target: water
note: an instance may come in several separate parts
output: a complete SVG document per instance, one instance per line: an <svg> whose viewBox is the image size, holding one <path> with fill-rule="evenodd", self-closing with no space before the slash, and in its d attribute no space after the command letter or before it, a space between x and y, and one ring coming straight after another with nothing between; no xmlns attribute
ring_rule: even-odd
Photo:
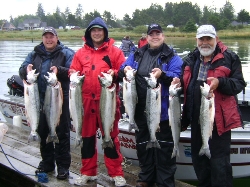
<svg viewBox="0 0 250 187"><path fill-rule="evenodd" d="M18 75L18 71L20 66L24 60L28 53L32 51L36 45L37 45L42 41L33 41L35 42L27 41L0 41L0 83L1 87L0 92L0 97L8 93L8 88L6 82L6 80L15 74ZM228 48L236 52L239 56L242 62L243 73L245 80L248 84L245 91L245 94L242 93L238 94L239 99L244 99L250 102L250 40L225 40L223 41L228 47ZM167 44L171 46L180 54L185 55L188 51L192 51L195 47L196 43L195 39L176 38L166 39ZM76 41L63 41L64 44L69 47L76 51L83 46L83 41L80 39ZM120 47L120 41L114 44Z"/></svg>

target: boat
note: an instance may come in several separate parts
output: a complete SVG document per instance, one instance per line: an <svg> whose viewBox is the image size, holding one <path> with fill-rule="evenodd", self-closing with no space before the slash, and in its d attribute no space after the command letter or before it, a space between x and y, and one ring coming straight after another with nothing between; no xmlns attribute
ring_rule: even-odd
<svg viewBox="0 0 250 187"><path fill-rule="evenodd" d="M239 105L242 112L245 125L244 129L242 128L237 128L232 130L231 151L231 163L233 167L233 177L238 178L250 176L250 162L249 158L250 154L250 106L249 102L243 101L239 101ZM26 130L30 130L25 115L24 97L16 96L5 94L4 98L0 98L0 109L7 123L12 124L18 126ZM197 179L192 165L191 154L190 136L191 132L189 127L187 130L181 133L179 145L180 155L177 159L177 170L175 176L176 179L181 180L195 180ZM138 159L136 153L136 148L135 133L133 129L130 133L128 129L129 124L125 114L119 121L119 127L120 133L118 134L121 146L121 152L128 162L134 165L139 165ZM97 141L98 153L103 154L103 151L101 145L102 141L100 129L97 132ZM73 128L71 131L71 144L73 145L75 142L75 133Z"/></svg>

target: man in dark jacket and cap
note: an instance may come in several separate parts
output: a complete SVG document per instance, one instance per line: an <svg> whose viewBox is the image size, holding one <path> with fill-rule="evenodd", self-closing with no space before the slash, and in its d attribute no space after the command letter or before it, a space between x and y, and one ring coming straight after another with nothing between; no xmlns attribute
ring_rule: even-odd
<svg viewBox="0 0 250 187"><path fill-rule="evenodd" d="M28 72L34 69L39 73L37 80L40 100L40 104L41 108L39 124L37 130L41 140L40 145L40 149L42 160L37 168L36 173L40 173L54 171L55 167L55 163L57 165L58 179L64 179L68 178L69 174L69 169L71 161L70 148L70 127L71 125L69 109L69 85L70 81L68 75L68 71L75 52L71 49L65 46L59 41L58 36L56 30L52 27L47 27L43 30L42 37L42 41L39 45L35 46L34 50L28 54L21 66L19 70L19 74L22 79L26 80ZM45 94L47 87L46 82L44 75L48 76L48 72L54 72L56 75L58 80L61 84L63 92L63 99L62 112L59 124L56 128L56 133L58 137L59 141L58 143L50 142L45 142L50 132L44 111L41 109L44 104Z"/></svg>
<svg viewBox="0 0 250 187"><path fill-rule="evenodd" d="M81 176L75 180L75 185L83 185L87 183L87 181L96 179L97 171L97 165L96 132L99 128L104 137L104 132L100 112L101 87L98 76L102 76L102 72L109 74L113 77L113 82L116 86L115 98L116 98L115 118L113 124L110 134L113 144L111 147L104 147L104 159L108 174L115 183L115 186L124 186L126 183L123 172L122 165L123 157L120 151L120 143L118 137L119 131L118 126L118 122L120 118L120 101L118 95L119 88L119 83L117 78L119 69L121 65L125 60L125 58L122 52L118 47L114 46L114 40L108 37L108 30L104 21L100 17L96 17L89 25L85 32L85 36L84 37L85 43L83 47L77 51L73 59L70 69L70 73L79 71L81 75L85 76L84 82L82 88L82 92L84 115L82 125L82 133L83 145L81 149L82 161Z"/></svg>

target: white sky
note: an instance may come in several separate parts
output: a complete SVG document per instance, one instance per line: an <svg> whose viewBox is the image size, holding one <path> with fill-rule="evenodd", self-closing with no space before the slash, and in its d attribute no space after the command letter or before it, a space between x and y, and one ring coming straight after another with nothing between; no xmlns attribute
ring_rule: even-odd
<svg viewBox="0 0 250 187"><path fill-rule="evenodd" d="M45 12L45 14L49 13L53 14L56 10L57 6L60 8L61 12L65 11L66 7L70 7L69 8L72 14L74 14L78 5L81 4L83 9L83 14L95 11L96 10L101 14L106 10L110 12L111 14L115 16L121 20L126 13L132 16L132 13L137 9L142 10L150 7L151 3L156 3L164 7L166 2L178 3L182 1L180 0L124 0L123 2L120 0L75 0L6 0L5 2L1 1L0 16L0 20L3 19L9 20L11 15L14 19L20 15L31 14L35 15L38 7L38 3L41 3ZM206 5L213 7L216 5L217 11L225 5L226 0L203 0L205 1L197 0L182 0L184 2L190 2L194 5L196 2L201 9ZM244 0L229 0L235 9L235 13L237 13L241 10L244 9L250 13L250 1Z"/></svg>

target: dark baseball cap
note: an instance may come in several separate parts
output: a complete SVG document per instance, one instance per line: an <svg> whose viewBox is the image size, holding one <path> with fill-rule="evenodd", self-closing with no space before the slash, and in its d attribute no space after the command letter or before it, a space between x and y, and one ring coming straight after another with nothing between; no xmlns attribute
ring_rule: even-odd
<svg viewBox="0 0 250 187"><path fill-rule="evenodd" d="M45 27L43 31L42 36L46 33L51 33L55 35L56 37L57 35L57 34L56 30L52 27Z"/></svg>
<svg viewBox="0 0 250 187"><path fill-rule="evenodd" d="M152 24L148 26L147 35L148 35L153 31L157 31L161 33L162 33L162 29L160 25L155 23Z"/></svg>

